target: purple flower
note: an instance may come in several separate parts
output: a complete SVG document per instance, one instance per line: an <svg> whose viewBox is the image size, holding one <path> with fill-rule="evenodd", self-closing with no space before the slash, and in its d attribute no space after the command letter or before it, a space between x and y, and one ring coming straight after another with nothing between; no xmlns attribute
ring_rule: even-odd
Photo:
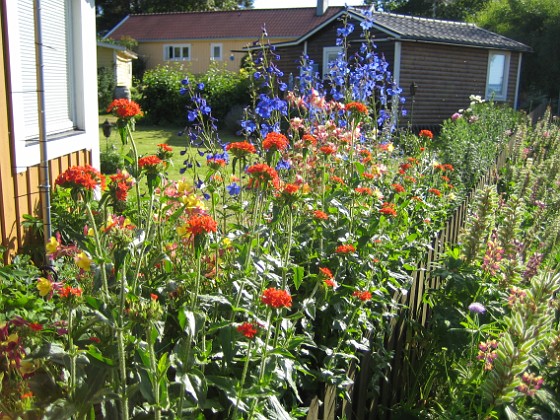
<svg viewBox="0 0 560 420"><path fill-rule="evenodd" d="M455 121L463 116L459 113L457 112L455 113L451 116L451 118L454 122Z"/></svg>
<svg viewBox="0 0 560 420"><path fill-rule="evenodd" d="M477 302L472 302L468 307L469 311L470 311L476 314L483 314L486 312L486 308L482 304Z"/></svg>

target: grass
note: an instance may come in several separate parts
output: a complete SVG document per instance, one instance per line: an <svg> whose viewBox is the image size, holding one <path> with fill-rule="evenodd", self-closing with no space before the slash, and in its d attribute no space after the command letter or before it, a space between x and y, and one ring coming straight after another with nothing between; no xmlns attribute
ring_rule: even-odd
<svg viewBox="0 0 560 420"><path fill-rule="evenodd" d="M136 129L133 133L133 137L137 146L139 156L155 154L157 150L157 144L165 143L174 148L173 165L167 169L169 179L176 180L183 178L180 170L183 166L184 157L179 154L179 152L187 149L188 145L186 136L179 136L178 133L184 127L169 125L152 125L141 123L136 125ZM123 147L117 130L114 127L109 138L105 138L102 128L102 124L107 120L112 123L116 123L116 117L109 114L99 115L100 149L101 153L112 149L119 153L124 154L128 153L130 148L127 144ZM219 134L221 139L226 142L235 141L240 141L240 138L228 132L221 132ZM205 156L200 157L195 149L189 151L191 156L195 157L200 163L203 169L206 167Z"/></svg>

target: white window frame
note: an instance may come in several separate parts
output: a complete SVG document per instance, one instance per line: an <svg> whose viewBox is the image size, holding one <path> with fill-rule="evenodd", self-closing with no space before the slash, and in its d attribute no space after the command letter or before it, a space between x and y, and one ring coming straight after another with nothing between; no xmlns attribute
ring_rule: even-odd
<svg viewBox="0 0 560 420"><path fill-rule="evenodd" d="M485 95L486 99L492 99L500 101L504 101L507 99L510 65L511 57L511 53L506 51L489 51L488 60L487 72L486 85ZM492 65L494 58L500 56L504 56L501 81L501 93L493 89L490 84L492 75Z"/></svg>
<svg viewBox="0 0 560 420"><path fill-rule="evenodd" d="M324 47L323 50L323 65L322 70L323 76L324 76L328 75L329 71L329 63L333 61L333 60L329 58L333 55L339 56L337 55L343 50L343 46L333 46L329 47Z"/></svg>
<svg viewBox="0 0 560 420"><path fill-rule="evenodd" d="M190 61L192 56L192 44L165 44L163 50L163 57L164 61ZM181 53L179 57L174 56L170 58L170 54L168 52L169 48L179 48ZM184 56L184 48L188 48L188 56Z"/></svg>
<svg viewBox="0 0 560 420"><path fill-rule="evenodd" d="M221 43L211 43L210 48L210 59L214 61L222 61L223 59L223 44ZM220 53L219 56L214 56L214 52L215 48L219 48Z"/></svg>
<svg viewBox="0 0 560 420"><path fill-rule="evenodd" d="M69 91L73 129L54 134L47 134L47 161L85 149L91 151L91 164L99 168L99 137L97 101L97 84L96 65L92 65L96 60L95 0L65 0L69 2L71 12L69 17L71 29L70 36L72 40L68 53L70 64L68 69L73 86ZM9 85L11 104L11 137L14 147L14 172L19 173L32 166L39 165L41 158L39 140L26 138L25 107L22 92L22 61L20 51L21 32L17 17L18 1L7 1L5 10L8 24L8 40L10 76ZM45 110L48 125L48 106Z"/></svg>

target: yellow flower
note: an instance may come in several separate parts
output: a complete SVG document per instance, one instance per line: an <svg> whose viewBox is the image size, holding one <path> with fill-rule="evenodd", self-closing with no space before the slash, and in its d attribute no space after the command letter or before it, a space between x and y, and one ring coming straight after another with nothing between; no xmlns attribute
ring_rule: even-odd
<svg viewBox="0 0 560 420"><path fill-rule="evenodd" d="M40 296L44 297L50 294L53 290L51 281L43 277L38 278L37 286Z"/></svg>
<svg viewBox="0 0 560 420"><path fill-rule="evenodd" d="M82 251L79 255L78 253L75 258L76 264L79 268L84 270L85 271L89 271L91 266L92 261L85 252Z"/></svg>
<svg viewBox="0 0 560 420"><path fill-rule="evenodd" d="M47 255L51 255L51 254L55 253L60 245L56 238L55 237L51 237L46 245L46 251Z"/></svg>
<svg viewBox="0 0 560 420"><path fill-rule="evenodd" d="M223 238L221 242L222 242L222 246L225 248L229 248L232 244L232 240L226 237L224 238Z"/></svg>
<svg viewBox="0 0 560 420"><path fill-rule="evenodd" d="M178 181L177 188L178 192L181 194L187 192L191 190L193 186L192 183L191 183L187 181Z"/></svg>
<svg viewBox="0 0 560 420"><path fill-rule="evenodd" d="M182 197L182 201L187 208L190 209L194 208L198 208L202 210L205 210L205 206L203 202L194 194L190 194L190 195Z"/></svg>
<svg viewBox="0 0 560 420"><path fill-rule="evenodd" d="M22 375L30 374L37 370L40 366L40 362L36 360L35 361L31 360L21 360L19 370Z"/></svg>
<svg viewBox="0 0 560 420"><path fill-rule="evenodd" d="M394 150L394 145L391 143L389 143L387 147L387 151L389 152L393 152Z"/></svg>
<svg viewBox="0 0 560 420"><path fill-rule="evenodd" d="M178 235L182 237L187 235L187 226L185 225L181 226L178 226L176 230Z"/></svg>

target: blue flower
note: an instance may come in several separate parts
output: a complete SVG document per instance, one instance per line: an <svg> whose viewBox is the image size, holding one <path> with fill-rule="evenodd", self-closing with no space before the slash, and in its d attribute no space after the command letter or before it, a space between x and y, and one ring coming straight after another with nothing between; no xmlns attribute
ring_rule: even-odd
<svg viewBox="0 0 560 420"><path fill-rule="evenodd" d="M481 303L477 302L472 302L468 307L469 311L470 311L476 314L483 314L486 312L486 308Z"/></svg>
<svg viewBox="0 0 560 420"><path fill-rule="evenodd" d="M198 83L197 87L199 91L205 90L204 89L205 86L204 83L201 82L199 83Z"/></svg>
<svg viewBox="0 0 560 420"><path fill-rule="evenodd" d="M189 80L188 77L185 77L181 82L181 84L186 86L187 85L189 84Z"/></svg>
<svg viewBox="0 0 560 420"><path fill-rule="evenodd" d="M233 183L225 187L230 196L239 195L241 191L241 188L237 183L233 182Z"/></svg>
<svg viewBox="0 0 560 420"><path fill-rule="evenodd" d="M278 163L275 168L277 171L284 170L288 170L291 168L291 164L290 161L282 159L278 162Z"/></svg>

